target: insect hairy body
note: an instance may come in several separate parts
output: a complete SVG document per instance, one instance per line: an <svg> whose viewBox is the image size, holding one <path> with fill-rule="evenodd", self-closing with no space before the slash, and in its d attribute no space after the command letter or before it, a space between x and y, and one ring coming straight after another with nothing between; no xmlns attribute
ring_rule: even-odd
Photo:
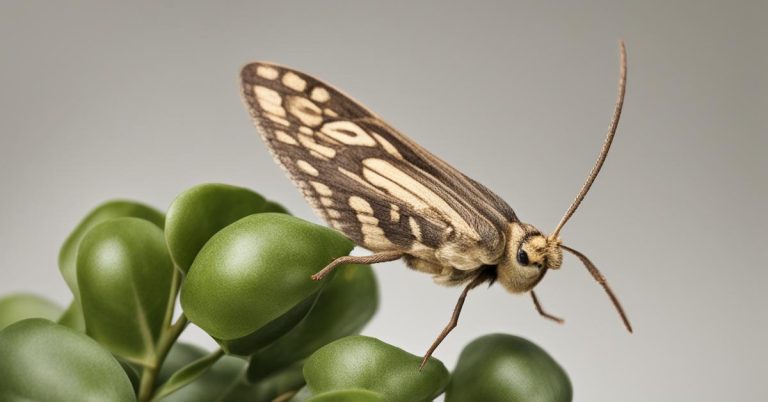
<svg viewBox="0 0 768 402"><path fill-rule="evenodd" d="M497 281L512 293L530 292L539 314L557 321L563 321L543 311L533 290L548 270L561 268L563 249L577 256L610 297L629 332L631 327L618 301L597 269L583 254L562 244L559 233L585 196L602 166L615 134L623 102L626 79L626 52L621 42L621 69L618 98L607 136L597 161L580 192L552 234L546 236L532 226L520 221L511 207L486 187L463 174L390 126L383 120L347 95L316 78L287 67L261 61L246 65L241 71L243 100L276 161L282 166L316 212L331 226L375 254L362 257L341 256L314 275L312 279L321 279L336 266L348 263L373 263L403 259L411 268L433 275L436 282L447 286L465 285L451 321L427 353L424 362L456 323L467 292L482 283Z"/></svg>

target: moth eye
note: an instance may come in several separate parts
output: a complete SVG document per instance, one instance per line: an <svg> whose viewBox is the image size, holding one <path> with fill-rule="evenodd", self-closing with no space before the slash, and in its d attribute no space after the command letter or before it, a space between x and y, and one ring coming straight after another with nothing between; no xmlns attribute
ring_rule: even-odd
<svg viewBox="0 0 768 402"><path fill-rule="evenodd" d="M518 251L517 256L517 262L523 266L527 266L529 264L529 260L528 255L521 247Z"/></svg>

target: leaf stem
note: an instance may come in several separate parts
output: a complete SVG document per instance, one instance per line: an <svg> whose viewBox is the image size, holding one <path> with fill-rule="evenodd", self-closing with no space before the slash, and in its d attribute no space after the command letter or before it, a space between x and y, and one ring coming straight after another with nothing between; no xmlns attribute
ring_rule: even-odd
<svg viewBox="0 0 768 402"><path fill-rule="evenodd" d="M188 320L186 316L182 313L174 324L169 327L161 336L159 342L153 365L144 367L140 382L138 397L138 402L146 402L150 401L155 391L154 387L160 368L172 346L186 327Z"/></svg>
<svg viewBox="0 0 768 402"><path fill-rule="evenodd" d="M182 278L178 267L174 266L169 297L163 323L163 328L167 328L171 323L175 309L176 302L180 288L181 280Z"/></svg>

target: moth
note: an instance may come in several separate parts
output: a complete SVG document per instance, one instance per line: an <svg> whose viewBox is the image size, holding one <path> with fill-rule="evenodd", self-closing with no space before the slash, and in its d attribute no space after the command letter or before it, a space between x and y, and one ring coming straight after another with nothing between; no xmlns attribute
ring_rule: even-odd
<svg viewBox="0 0 768 402"><path fill-rule="evenodd" d="M632 328L624 310L603 276L585 255L561 243L560 232L584 198L602 167L615 135L624 100L627 70L625 45L620 42L620 74L617 99L607 135L597 160L579 193L550 236L520 220L508 204L486 187L465 175L399 132L378 116L342 92L312 76L284 66L266 62L256 62L246 65L241 72L243 99L257 128L276 161L284 168L312 207L330 225L373 254L365 256L346 256L337 258L311 278L320 280L339 265L352 263L369 264L403 259L410 268L432 275L436 283L449 286L464 286L449 322L425 354L421 367L456 324L468 292L480 284L497 282L512 293L529 292L538 314L558 322L562 320L544 311L533 289L547 272L561 268L564 249L578 257L610 298L629 332Z"/></svg>

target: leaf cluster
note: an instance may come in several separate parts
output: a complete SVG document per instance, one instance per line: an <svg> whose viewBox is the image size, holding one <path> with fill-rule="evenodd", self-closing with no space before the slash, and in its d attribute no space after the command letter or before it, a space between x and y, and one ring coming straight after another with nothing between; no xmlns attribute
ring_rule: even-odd
<svg viewBox="0 0 768 402"><path fill-rule="evenodd" d="M375 338L357 335L374 315L378 305L378 286L370 265L344 265L322 281L311 281L310 276L335 258L349 254L354 244L336 231L291 216L283 207L248 189L222 184L205 184L191 188L178 196L165 213L138 202L121 200L107 202L91 210L65 241L59 257L59 269L74 298L65 311L40 296L17 294L0 299L0 401L295 401L430 401L445 392L447 401L570 401L572 389L566 373L544 350L524 339L500 333L479 338L465 348L452 375L435 357L420 372L419 357ZM191 322L217 341L219 348L211 352L177 340Z"/></svg>

